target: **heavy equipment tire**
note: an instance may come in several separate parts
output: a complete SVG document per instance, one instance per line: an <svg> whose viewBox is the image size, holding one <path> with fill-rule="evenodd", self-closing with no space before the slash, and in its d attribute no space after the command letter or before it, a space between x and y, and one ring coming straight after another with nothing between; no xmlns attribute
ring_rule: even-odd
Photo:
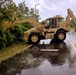
<svg viewBox="0 0 76 75"><path fill-rule="evenodd" d="M66 32L62 30L61 30L57 32L55 36L56 41L61 42L65 40L66 36Z"/></svg>
<svg viewBox="0 0 76 75"><path fill-rule="evenodd" d="M28 43L34 44L38 44L40 40L40 34L36 32L32 32L29 36L28 41L30 42Z"/></svg>

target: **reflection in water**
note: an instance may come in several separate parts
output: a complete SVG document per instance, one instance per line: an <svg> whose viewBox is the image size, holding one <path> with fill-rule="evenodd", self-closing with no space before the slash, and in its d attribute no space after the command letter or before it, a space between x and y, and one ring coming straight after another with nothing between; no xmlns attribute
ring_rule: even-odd
<svg viewBox="0 0 76 75"><path fill-rule="evenodd" d="M53 42L48 45L38 45L30 47L30 51L32 55L36 58L43 57L45 60L45 58L48 59L49 62L53 65L62 65L65 61L65 59L68 52L69 54L69 51L68 51L65 43L63 42L59 43ZM43 51L41 51L41 49L46 49ZM54 49L58 49L58 51L55 50L54 52ZM50 49L50 51L47 50ZM53 50L53 51L52 52L52 50Z"/></svg>
<svg viewBox="0 0 76 75"><path fill-rule="evenodd" d="M48 60L49 63L50 61L50 65L57 65L57 66L59 65L63 65L65 63L65 59L68 57L66 56L70 54L69 50L67 50L66 44L64 42L58 43L52 42L48 45L34 45L27 49L27 52L26 50L23 52L19 54L18 54L15 56L5 61L0 64L0 74L3 75L20 75L21 74L21 70L22 71L25 69L35 68L40 66L42 62L46 59ZM58 51L47 51L47 49L51 49L49 50L54 49L58 49ZM41 49L46 49L46 51L41 51Z"/></svg>

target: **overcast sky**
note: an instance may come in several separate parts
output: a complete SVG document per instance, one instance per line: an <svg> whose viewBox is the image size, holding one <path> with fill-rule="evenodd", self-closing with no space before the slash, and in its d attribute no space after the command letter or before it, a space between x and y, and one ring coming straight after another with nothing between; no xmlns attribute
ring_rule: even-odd
<svg viewBox="0 0 76 75"><path fill-rule="evenodd" d="M73 12L76 17L76 0L25 0L26 5L30 8L35 8L35 6L35 5L39 3L40 4L36 6L37 9L39 9L39 13L41 18L41 20L43 20L50 17L57 15L61 15L65 18L67 15L67 9L70 8ZM23 1L24 0L12 0L17 4Z"/></svg>

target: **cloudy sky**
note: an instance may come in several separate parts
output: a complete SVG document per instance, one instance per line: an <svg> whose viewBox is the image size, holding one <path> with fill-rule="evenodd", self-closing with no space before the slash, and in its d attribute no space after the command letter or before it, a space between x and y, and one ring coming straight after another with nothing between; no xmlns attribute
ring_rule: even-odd
<svg viewBox="0 0 76 75"><path fill-rule="evenodd" d="M37 9L39 9L39 12L41 20L43 20L49 17L51 17L57 15L61 15L65 18L67 15L67 9L70 8L73 12L76 17L76 0L25 0L26 5L30 8L35 8L35 6L35 5L39 3L40 4L36 6ZM24 0L12 0L17 4L23 1Z"/></svg>

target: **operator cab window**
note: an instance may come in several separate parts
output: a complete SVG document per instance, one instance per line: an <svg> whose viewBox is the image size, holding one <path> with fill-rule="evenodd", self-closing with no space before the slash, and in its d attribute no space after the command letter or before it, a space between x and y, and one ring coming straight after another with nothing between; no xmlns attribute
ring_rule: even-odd
<svg viewBox="0 0 76 75"><path fill-rule="evenodd" d="M48 29L50 28L50 20L48 20L50 19L46 20L46 24L45 28Z"/></svg>
<svg viewBox="0 0 76 75"><path fill-rule="evenodd" d="M59 22L63 22L63 18L59 18L58 21Z"/></svg>
<svg viewBox="0 0 76 75"><path fill-rule="evenodd" d="M47 29L52 28L56 28L57 26L57 20L55 19L48 19L46 22L46 27Z"/></svg>
<svg viewBox="0 0 76 75"><path fill-rule="evenodd" d="M51 28L56 28L57 26L57 20L56 19L52 19L51 22Z"/></svg>

